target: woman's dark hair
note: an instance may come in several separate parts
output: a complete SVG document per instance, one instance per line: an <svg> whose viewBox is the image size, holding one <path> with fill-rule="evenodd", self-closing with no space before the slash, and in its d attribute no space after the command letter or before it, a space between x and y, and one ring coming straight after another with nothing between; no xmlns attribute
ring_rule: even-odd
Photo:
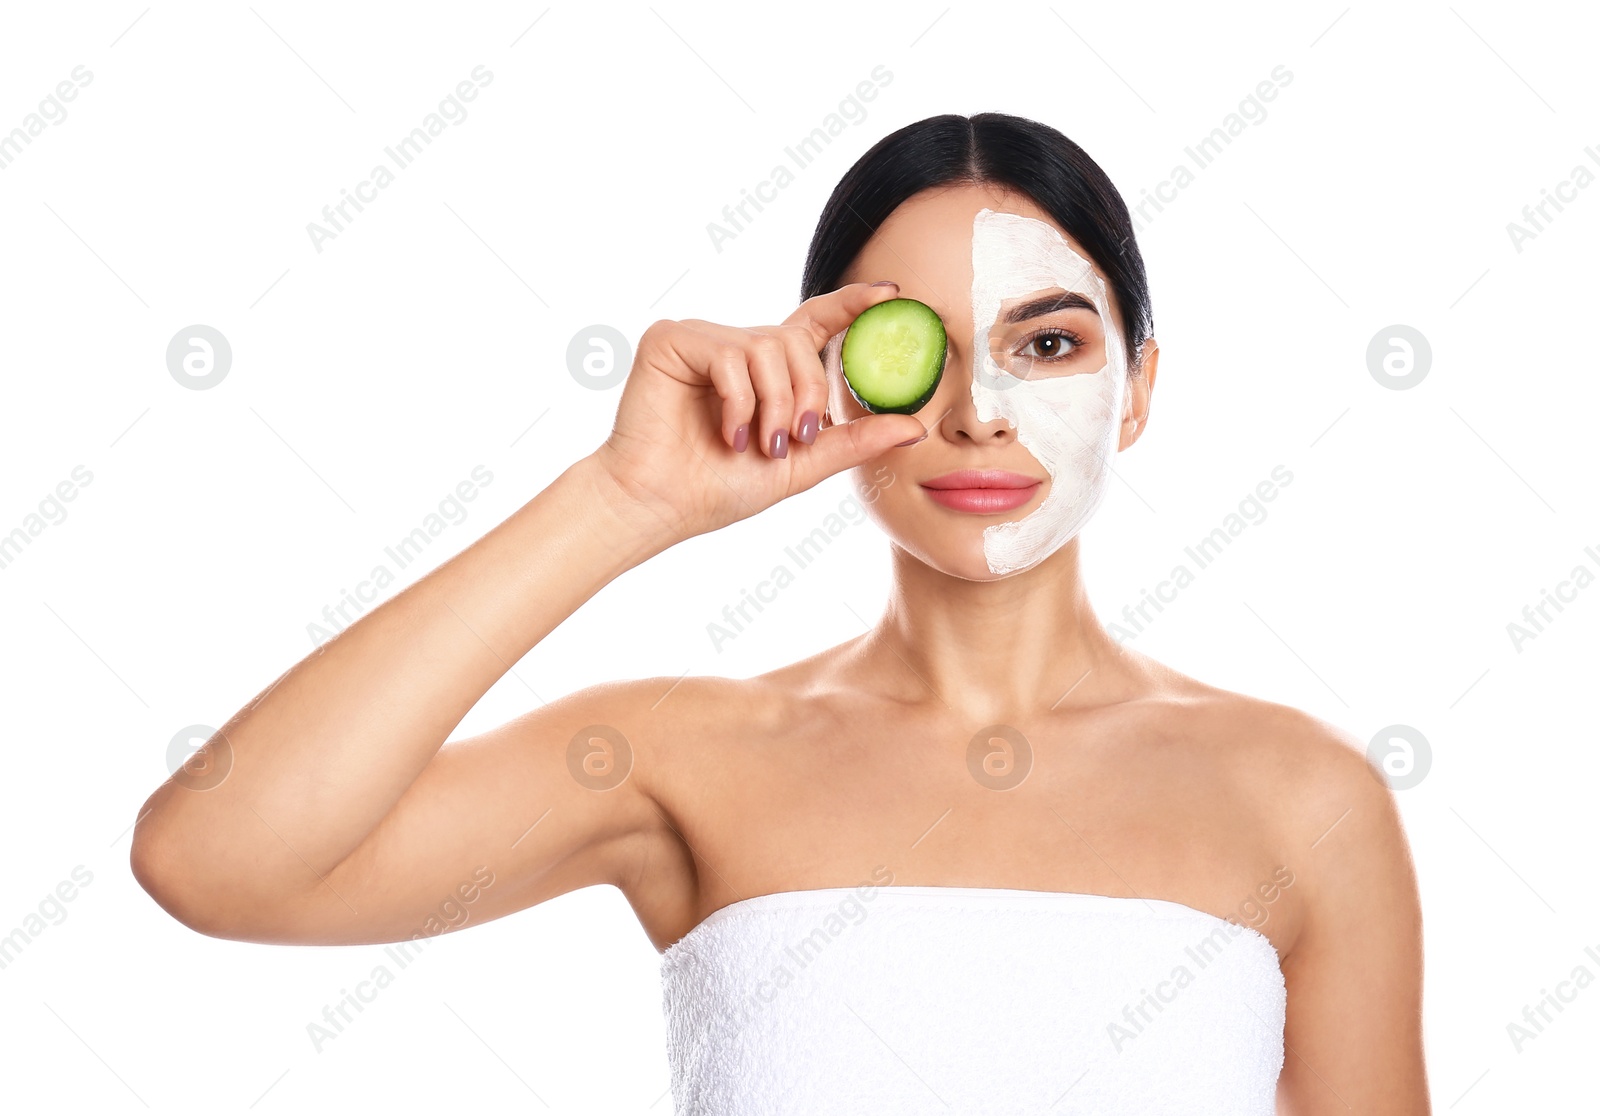
<svg viewBox="0 0 1600 1116"><path fill-rule="evenodd" d="M877 141L843 176L822 211L806 257L801 300L839 288L843 275L879 226L902 203L924 189L955 184L991 184L1009 188L1031 199L1073 237L1107 276L1124 319L1129 369L1138 370L1140 349L1154 328L1147 276L1124 201L1102 169L1075 143L1051 126L1013 115L989 112L968 116L941 114L905 126Z"/></svg>

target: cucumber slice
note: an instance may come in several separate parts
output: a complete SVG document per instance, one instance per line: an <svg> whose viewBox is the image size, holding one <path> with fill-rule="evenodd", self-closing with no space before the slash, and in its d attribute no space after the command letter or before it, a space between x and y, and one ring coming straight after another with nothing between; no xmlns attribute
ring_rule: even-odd
<svg viewBox="0 0 1600 1116"><path fill-rule="evenodd" d="M845 381L856 401L870 413L915 413L931 399L943 374L948 339L941 319L931 307L915 299L896 298L873 305L856 317L848 328L842 343L841 360Z"/></svg>

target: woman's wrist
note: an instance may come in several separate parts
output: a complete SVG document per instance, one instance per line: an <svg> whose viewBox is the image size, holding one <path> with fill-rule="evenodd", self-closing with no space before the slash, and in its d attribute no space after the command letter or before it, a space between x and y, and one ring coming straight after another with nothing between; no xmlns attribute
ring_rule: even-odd
<svg viewBox="0 0 1600 1116"><path fill-rule="evenodd" d="M590 513L587 520L611 553L621 557L630 569L687 538L691 535L671 520L664 509L654 509L644 497L629 491L606 466L600 455L600 450L575 461L557 481L573 485L584 497L583 506Z"/></svg>

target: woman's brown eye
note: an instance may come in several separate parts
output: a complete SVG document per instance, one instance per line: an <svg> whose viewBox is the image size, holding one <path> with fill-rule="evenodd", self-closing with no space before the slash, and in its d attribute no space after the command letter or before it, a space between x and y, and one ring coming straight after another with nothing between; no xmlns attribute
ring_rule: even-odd
<svg viewBox="0 0 1600 1116"><path fill-rule="evenodd" d="M1032 349L1035 358L1050 361L1065 359L1065 354L1069 351L1065 345L1070 339L1061 334L1045 333L1036 336L1028 342L1028 347Z"/></svg>

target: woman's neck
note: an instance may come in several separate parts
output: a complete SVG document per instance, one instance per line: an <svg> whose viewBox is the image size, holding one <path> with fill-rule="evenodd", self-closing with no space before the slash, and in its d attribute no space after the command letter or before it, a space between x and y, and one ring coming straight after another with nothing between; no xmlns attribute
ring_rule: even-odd
<svg viewBox="0 0 1600 1116"><path fill-rule="evenodd" d="M1080 575L1078 541L1076 537L1036 567L995 581L969 581L934 569L897 546L892 547L894 588L883 616L862 650L889 679L906 679L907 686L888 683L896 694L922 693L928 700L942 703L964 720L991 722L1101 701L1126 688L1126 657L1093 613Z"/></svg>

